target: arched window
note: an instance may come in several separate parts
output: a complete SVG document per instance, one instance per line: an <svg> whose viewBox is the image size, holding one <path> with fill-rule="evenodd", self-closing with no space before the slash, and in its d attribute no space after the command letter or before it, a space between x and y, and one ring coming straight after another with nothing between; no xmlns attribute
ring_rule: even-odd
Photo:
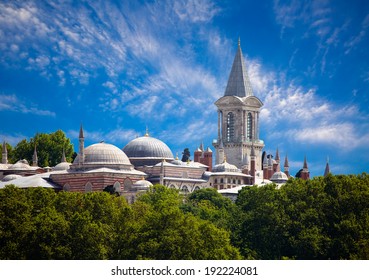
<svg viewBox="0 0 369 280"><path fill-rule="evenodd" d="M185 193L188 193L189 191L188 187L185 185L181 187L181 191Z"/></svg>
<svg viewBox="0 0 369 280"><path fill-rule="evenodd" d="M132 181L128 178L126 178L123 183L124 184L124 188L125 190L129 190L132 186Z"/></svg>
<svg viewBox="0 0 369 280"><path fill-rule="evenodd" d="M85 189L86 194L88 192L92 192L92 185L89 181L87 184L86 182Z"/></svg>
<svg viewBox="0 0 369 280"><path fill-rule="evenodd" d="M171 184L170 187L170 189L176 189L175 185L173 184Z"/></svg>
<svg viewBox="0 0 369 280"><path fill-rule="evenodd" d="M248 113L247 118L247 140L252 140L253 138L253 131L252 133L253 127L253 121L252 114L250 113Z"/></svg>
<svg viewBox="0 0 369 280"><path fill-rule="evenodd" d="M234 137L234 114L231 112L230 111L227 115L226 132L226 140L229 141L233 141Z"/></svg>
<svg viewBox="0 0 369 280"><path fill-rule="evenodd" d="M200 190L200 187L198 186L197 186L193 189L195 190L193 191Z"/></svg>
<svg viewBox="0 0 369 280"><path fill-rule="evenodd" d="M117 181L116 181L113 186L114 190L114 192L119 193L120 193L121 189L121 184Z"/></svg>
<svg viewBox="0 0 369 280"><path fill-rule="evenodd" d="M69 183L67 183L63 186L63 190L66 191L70 191L70 187Z"/></svg>

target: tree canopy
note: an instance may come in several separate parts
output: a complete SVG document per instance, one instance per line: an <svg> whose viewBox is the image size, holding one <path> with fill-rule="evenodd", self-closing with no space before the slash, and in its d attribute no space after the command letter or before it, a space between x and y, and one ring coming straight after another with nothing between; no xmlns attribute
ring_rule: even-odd
<svg viewBox="0 0 369 280"><path fill-rule="evenodd" d="M58 130L52 133L38 133L32 138L29 141L25 139L21 140L14 148L7 144L8 152L8 159L10 163L14 163L19 160L24 159L31 163L35 147L36 147L38 159L38 165L43 167L50 166L54 166L60 162L62 157L63 149L64 149L67 162L72 162L73 152L74 154L73 146L69 138L67 138L65 134L62 130Z"/></svg>
<svg viewBox="0 0 369 280"><path fill-rule="evenodd" d="M153 187L146 193L140 195L134 203L128 204L124 198L108 192L81 193L63 192L56 193L52 190L38 188L20 189L10 185L0 190L0 259L240 259L369 259L369 175L364 173L360 175L340 175L314 178L310 180L291 179L279 189L274 183L262 187L246 186L239 193L236 203L222 196L214 189L201 189L186 196L182 195L176 190L157 185Z"/></svg>

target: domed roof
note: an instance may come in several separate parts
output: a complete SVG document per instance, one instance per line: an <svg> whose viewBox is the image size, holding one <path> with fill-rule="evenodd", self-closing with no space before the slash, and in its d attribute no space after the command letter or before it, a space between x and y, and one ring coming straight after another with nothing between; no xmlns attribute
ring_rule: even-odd
<svg viewBox="0 0 369 280"><path fill-rule="evenodd" d="M84 149L84 165L131 165L131 164L126 154L122 150L117 147L113 145L101 142L103 143L94 144L89 146ZM79 155L74 159L73 165L78 164L79 162Z"/></svg>
<svg viewBox="0 0 369 280"><path fill-rule="evenodd" d="M165 159L169 160L173 159L173 155L170 149L165 143L158 139L145 135L146 136L136 138L128 143L123 149L126 155L130 158L152 158Z"/></svg>
<svg viewBox="0 0 369 280"><path fill-rule="evenodd" d="M9 170L28 170L32 169L29 164L27 160L25 159L23 159L16 162L16 163L8 167Z"/></svg>
<svg viewBox="0 0 369 280"><path fill-rule="evenodd" d="M284 182L288 181L288 177L284 172L278 171L279 172L275 172L270 179L273 182Z"/></svg>
<svg viewBox="0 0 369 280"><path fill-rule="evenodd" d="M7 175L2 179L3 182L7 182L18 178L22 177L21 175L11 174Z"/></svg>
<svg viewBox="0 0 369 280"><path fill-rule="evenodd" d="M222 164L218 164L213 167L212 172L240 172L240 170L234 165L227 163L229 162L224 161Z"/></svg>
<svg viewBox="0 0 369 280"><path fill-rule="evenodd" d="M53 171L61 171L68 170L70 167L71 163L66 162L62 162L58 164L53 168Z"/></svg>
<svg viewBox="0 0 369 280"><path fill-rule="evenodd" d="M144 179L137 181L133 184L133 187L137 189L138 190L146 190L150 188L150 187L154 185L150 182Z"/></svg>

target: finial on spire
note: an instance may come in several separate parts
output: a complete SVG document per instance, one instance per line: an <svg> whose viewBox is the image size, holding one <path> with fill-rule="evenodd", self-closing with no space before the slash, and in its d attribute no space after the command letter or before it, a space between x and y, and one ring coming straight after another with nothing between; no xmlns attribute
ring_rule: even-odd
<svg viewBox="0 0 369 280"><path fill-rule="evenodd" d="M178 152L177 151L175 160L179 160L178 156Z"/></svg>
<svg viewBox="0 0 369 280"><path fill-rule="evenodd" d="M240 37L239 35L238 42L238 47L240 47Z"/></svg>
<svg viewBox="0 0 369 280"><path fill-rule="evenodd" d="M147 124L146 126L146 130L145 137L149 137L149 132Z"/></svg>
<svg viewBox="0 0 369 280"><path fill-rule="evenodd" d="M79 137L80 139L84 138L84 133L82 124L82 122L80 126Z"/></svg>

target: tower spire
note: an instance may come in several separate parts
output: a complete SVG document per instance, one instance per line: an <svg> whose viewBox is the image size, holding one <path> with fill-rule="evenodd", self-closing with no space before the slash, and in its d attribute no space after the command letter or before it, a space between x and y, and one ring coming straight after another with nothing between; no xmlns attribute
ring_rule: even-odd
<svg viewBox="0 0 369 280"><path fill-rule="evenodd" d="M84 163L84 134L82 125L82 123L80 127L79 138L79 160L78 164L81 165Z"/></svg>
<svg viewBox="0 0 369 280"><path fill-rule="evenodd" d="M329 172L330 174L329 158L328 156L327 159L325 170L324 173L324 177L328 176Z"/></svg>
<svg viewBox="0 0 369 280"><path fill-rule="evenodd" d="M247 72L244 59L241 48L240 43L240 37L238 40L238 47L236 55L234 59L230 75L228 81L224 96L235 96L242 97L253 96L253 93L250 81Z"/></svg>
<svg viewBox="0 0 369 280"><path fill-rule="evenodd" d="M2 148L2 164L8 164L8 157L7 157L8 155L7 150L6 143L4 140Z"/></svg>
<svg viewBox="0 0 369 280"><path fill-rule="evenodd" d="M34 151L32 159L32 166L38 166L38 159L36 147L36 143L34 146Z"/></svg>

